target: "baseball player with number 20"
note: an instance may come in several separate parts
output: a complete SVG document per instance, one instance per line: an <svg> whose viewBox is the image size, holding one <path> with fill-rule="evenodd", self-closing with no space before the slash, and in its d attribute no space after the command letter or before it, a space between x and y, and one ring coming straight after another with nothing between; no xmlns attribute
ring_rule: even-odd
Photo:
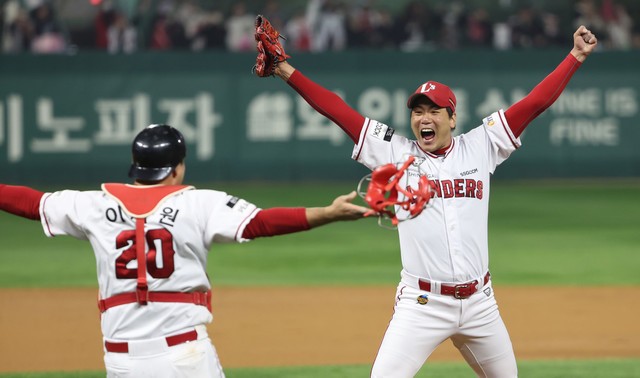
<svg viewBox="0 0 640 378"><path fill-rule="evenodd" d="M132 147L133 161L129 173L135 184L102 184L102 191L78 191L68 190L46 193L22 186L0 185L0 209L26 218L40 220L46 236L68 235L91 242L96 259L100 299L98 305L101 315L107 377L182 377L187 378L224 377L216 351L208 336L205 324L211 322L211 287L206 271L208 250L216 243L249 241L256 238L304 231L330 222L362 218L368 208L351 204L356 192L336 198L328 207L308 208L279 208L261 209L244 200L221 191L196 189L182 184L185 172L186 145L182 133L169 125L150 125L135 137Z"/></svg>
<svg viewBox="0 0 640 378"><path fill-rule="evenodd" d="M597 38L582 25L574 32L574 46L562 62L525 97L505 110L499 110L484 118L481 125L459 136L451 135L456 126L456 97L449 87L436 81L427 81L419 86L407 101L414 140L395 134L390 126L363 116L346 104L340 97L310 80L286 61L288 57L278 42L279 35L263 17L257 16L255 37L258 43L258 55L254 71L260 77L276 75L284 80L316 110L338 125L356 143L351 157L378 173L378 168L400 163L410 157L412 165L403 164L408 174L410 187L420 187L418 179L423 171L433 186L434 195L429 202L430 206L416 216L396 219L403 267L396 297L394 312L381 344L371 372L371 377L413 377L438 345L449 338L479 377L517 377L517 365L509 335L499 313L490 278L488 262L488 210L491 173L521 145L519 136L531 121L554 103L578 68L596 46Z"/></svg>

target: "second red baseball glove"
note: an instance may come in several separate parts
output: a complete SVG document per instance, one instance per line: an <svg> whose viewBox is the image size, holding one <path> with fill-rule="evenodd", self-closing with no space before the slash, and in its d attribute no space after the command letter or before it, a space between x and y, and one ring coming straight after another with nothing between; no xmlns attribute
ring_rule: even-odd
<svg viewBox="0 0 640 378"><path fill-rule="evenodd" d="M257 15L255 23L255 39L257 42L257 47L258 55L256 59L256 63L253 67L252 72L261 77L273 76L277 64L291 57L285 53L279 38L285 39L270 23L263 15Z"/></svg>

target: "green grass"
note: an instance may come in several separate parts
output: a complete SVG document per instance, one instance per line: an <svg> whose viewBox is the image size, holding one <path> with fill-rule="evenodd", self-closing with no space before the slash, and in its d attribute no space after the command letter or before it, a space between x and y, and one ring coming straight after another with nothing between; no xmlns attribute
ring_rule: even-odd
<svg viewBox="0 0 640 378"><path fill-rule="evenodd" d="M583 183L579 182L509 182L495 181L492 186L490 213L490 263L495 283L510 285L640 285L640 199L640 182ZM355 222L332 224L309 232L255 240L249 243L214 245L210 255L208 270L215 285L395 285L399 277L400 259L396 232L379 228L373 218ZM45 238L39 223L0 213L0 234L4 243L0 257L0 287L96 287L95 259L88 243L67 237ZM274 206L317 206L330 203L335 196L353 190L353 185L344 183L300 184L295 185L253 183L249 184L222 184L217 187L245 198L264 208Z"/></svg>
<svg viewBox="0 0 640 378"><path fill-rule="evenodd" d="M628 378L640 376L640 359L615 359L611 360L575 360L553 361L519 361L519 376L529 378L564 378L579 377L602 378ZM324 366L300 367L264 368L241 368L225 369L227 378L319 378L332 377L336 378L367 377L370 371L370 366L366 365ZM471 370L465 363L428 363L416 377L432 377L461 378L476 377ZM53 372L49 373L12 373L0 374L0 378L104 378L105 372Z"/></svg>
<svg viewBox="0 0 640 378"><path fill-rule="evenodd" d="M490 219L490 245L491 267L495 282L503 285L640 285L640 249L640 182L581 183L577 182L497 182L492 185ZM242 244L215 245L212 249L208 269L214 285L396 285L399 276L400 260L396 232L380 229L372 218L361 221L329 225L310 232L262 239ZM0 213L0 234L4 243L0 255L0 287L96 287L95 261L88 243L67 237L45 238L39 223ZM336 195L350 191L353 185L343 183L291 185L255 184L224 184L218 187L245 198L263 207L280 206L317 206L329 203ZM520 376L529 378L602 377L640 377L640 358L634 359L554 361L519 361ZM225 370L229 378L261 377L271 378L367 377L370 365L262 368L230 368ZM465 363L428 363L417 377L474 377L472 370ZM105 377L104 372L61 372L0 374L0 378L82 378Z"/></svg>
<svg viewBox="0 0 640 378"><path fill-rule="evenodd" d="M640 186L639 182L597 183L578 183L566 182L561 184L510 184L496 185L492 194L490 216L490 264L497 283L538 285L542 284L561 285L591 284L596 285L640 285L640 207Z"/></svg>

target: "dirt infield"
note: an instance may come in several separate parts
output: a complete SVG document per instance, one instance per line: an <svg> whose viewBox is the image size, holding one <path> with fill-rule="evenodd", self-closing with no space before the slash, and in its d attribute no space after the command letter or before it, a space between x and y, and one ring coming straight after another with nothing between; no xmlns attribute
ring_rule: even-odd
<svg viewBox="0 0 640 378"><path fill-rule="evenodd" d="M372 361L392 311L394 287L274 288L257 287L253 288L214 288L214 322L208 327L224 367L348 364L368 364ZM521 287L517 288L497 286L496 293L503 317L510 331L518 359L536 359L640 357L640 323L636 320L640 309L640 287L590 288ZM95 303L96 291L92 289L1 289L0 297L0 372L22 371L103 370L99 316ZM463 361L448 341L430 359Z"/></svg>

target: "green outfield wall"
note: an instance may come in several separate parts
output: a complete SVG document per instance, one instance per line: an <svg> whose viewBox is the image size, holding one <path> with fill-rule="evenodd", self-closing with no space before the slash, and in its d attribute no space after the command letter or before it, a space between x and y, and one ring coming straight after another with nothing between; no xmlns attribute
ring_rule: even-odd
<svg viewBox="0 0 640 378"><path fill-rule="evenodd" d="M168 123L182 130L188 142L188 178L194 182L218 180L262 180L357 179L367 171L349 158L354 144L338 127L312 110L296 93L279 79L253 77L250 72L254 54L204 53L143 53L119 57L100 53L83 53L72 56L0 55L0 181L9 183L42 184L90 183L125 180L130 158L130 142L138 130L152 123ZM334 91L364 115L385 122L402 134L409 134L406 98L417 86L430 79L450 84L458 98L458 133L479 125L483 117L520 99L566 56L567 51L492 52L486 51L399 53L386 51L296 55L290 62L312 79ZM500 178L551 177L640 177L639 118L640 52L593 53L555 104L533 122L522 137L523 145L495 174Z"/></svg>

